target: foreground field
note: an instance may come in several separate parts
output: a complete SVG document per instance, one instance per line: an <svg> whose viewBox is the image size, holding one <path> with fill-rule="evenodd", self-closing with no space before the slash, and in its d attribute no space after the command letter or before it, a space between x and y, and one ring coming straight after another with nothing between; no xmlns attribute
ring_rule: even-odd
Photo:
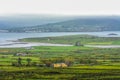
<svg viewBox="0 0 120 80"><path fill-rule="evenodd" d="M33 38L23 39L20 41L33 42L38 42L53 43L72 44L76 46L41 46L26 48L1 48L0 51L0 80L120 80L120 48L95 48L82 46L85 44L97 44L101 45L103 44L107 44L111 45L112 44L119 44L120 38L102 38L93 36L85 35L77 35L75 36L69 36L57 37L37 38ZM79 42L79 45L76 45L76 42ZM63 63L66 66L62 66ZM53 66L56 65L58 66Z"/></svg>
<svg viewBox="0 0 120 80"><path fill-rule="evenodd" d="M31 49L20 48L16 48L0 49L0 77L1 75L0 80L97 80L95 79L102 80L119 80L120 78L120 53L120 49L118 48L101 49L97 48L92 48L76 46L59 47L43 46L41 47L34 47ZM57 68L46 66L42 66L40 65L46 64L48 64L43 61L46 61L51 64L56 63L64 63L67 61L71 62L70 66L65 68L60 68L62 67ZM18 63L18 59L19 57L22 59L21 63L23 64L19 66L16 66L12 64L14 63ZM30 64L31 65L26 65L28 64L27 60L28 58L31 59ZM19 53L20 53L20 55L16 55ZM27 55L22 55L25 54Z"/></svg>
<svg viewBox="0 0 120 80"><path fill-rule="evenodd" d="M28 67L19 67L21 68L16 67L12 67L6 68L7 67L2 68L3 70L0 75L1 76L0 79L3 80L119 80L120 78L120 69L119 67L109 66L80 66L76 68L70 68L72 67L66 68L44 68L36 67L38 68Z"/></svg>

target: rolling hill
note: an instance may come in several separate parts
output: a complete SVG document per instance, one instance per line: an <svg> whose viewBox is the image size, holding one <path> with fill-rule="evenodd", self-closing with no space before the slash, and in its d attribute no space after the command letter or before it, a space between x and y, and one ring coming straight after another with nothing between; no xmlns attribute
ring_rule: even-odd
<svg viewBox="0 0 120 80"><path fill-rule="evenodd" d="M64 21L60 22L52 23L45 24L43 25L32 26L30 27L16 28L9 29L10 32L87 32L91 31L89 32L94 31L119 31L120 29L120 17L109 17L111 16L107 17L109 16L105 17L100 17L101 16L97 17L82 17L77 19Z"/></svg>
<svg viewBox="0 0 120 80"><path fill-rule="evenodd" d="M7 29L14 28L12 29L17 28L29 27L37 25L41 25L50 23L54 23L68 20L75 18L73 17L69 17L54 15L49 15L45 14L47 15L40 14L36 15L38 14L15 14L17 15L12 15L0 16L0 29Z"/></svg>

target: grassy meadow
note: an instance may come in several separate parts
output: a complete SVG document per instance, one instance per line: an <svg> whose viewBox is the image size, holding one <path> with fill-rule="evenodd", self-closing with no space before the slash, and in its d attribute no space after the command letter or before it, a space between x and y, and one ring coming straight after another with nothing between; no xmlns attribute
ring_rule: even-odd
<svg viewBox="0 0 120 80"><path fill-rule="evenodd" d="M73 44L74 45L76 41L78 41L82 43L83 44L90 44L95 45L93 44L100 45L119 45L120 43L120 37L100 37L89 35L72 35L68 36L64 36L56 37L51 37L37 38L28 38L20 39L20 41L29 42L37 42L48 43L52 43L67 44Z"/></svg>
<svg viewBox="0 0 120 80"><path fill-rule="evenodd" d="M21 48L0 48L0 80L119 80L120 78L120 49L118 48L95 48L80 46L36 46L31 49ZM76 41L78 41L83 44L115 44L119 45L119 42L120 38L103 38L92 36L84 35L77 35L75 36L68 36L56 37L36 38L32 38L24 39L21 41L32 42L57 43L62 44L60 43L67 44L75 44ZM50 65L56 63L65 63L69 66L62 68L64 67L61 67L55 68Z"/></svg>

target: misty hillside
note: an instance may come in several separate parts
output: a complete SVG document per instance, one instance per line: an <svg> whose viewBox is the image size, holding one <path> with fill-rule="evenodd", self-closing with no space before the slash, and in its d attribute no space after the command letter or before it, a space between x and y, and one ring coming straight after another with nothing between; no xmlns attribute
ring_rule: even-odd
<svg viewBox="0 0 120 80"><path fill-rule="evenodd" d="M63 16L51 15L39 15L27 14L25 15L16 15L4 16L0 16L0 29L7 29L14 28L25 27L29 27L37 25L41 25L49 23L54 23L68 20L73 19L75 18L73 17L67 17Z"/></svg>
<svg viewBox="0 0 120 80"><path fill-rule="evenodd" d="M55 23L51 23L43 25L31 26L31 27L15 28L9 29L10 32L80 32L85 31L83 32L94 31L119 31L120 29L120 17L87 17L89 18L85 17L80 17L82 18L72 20L64 21Z"/></svg>

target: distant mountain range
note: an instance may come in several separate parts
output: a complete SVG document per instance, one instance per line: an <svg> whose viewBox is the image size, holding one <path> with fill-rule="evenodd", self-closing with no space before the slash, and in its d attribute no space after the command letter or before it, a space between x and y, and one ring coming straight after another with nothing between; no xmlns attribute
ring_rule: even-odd
<svg viewBox="0 0 120 80"><path fill-rule="evenodd" d="M51 17L44 18L46 17L44 17L41 19L37 17L33 19L28 17L29 18L23 17L22 18L22 19L15 21L14 21L11 23L8 24L14 24L14 26L9 26L5 28L4 27L9 23L5 24L3 21L3 24L0 20L0 24L1 28L0 26L1 29L5 29L9 31L10 32L86 32L91 31L89 32L98 31L120 31L120 16L86 16L80 17L81 16L77 17L53 17L55 18ZM16 23L20 22L19 23L19 24ZM15 27L16 26L18 27Z"/></svg>

